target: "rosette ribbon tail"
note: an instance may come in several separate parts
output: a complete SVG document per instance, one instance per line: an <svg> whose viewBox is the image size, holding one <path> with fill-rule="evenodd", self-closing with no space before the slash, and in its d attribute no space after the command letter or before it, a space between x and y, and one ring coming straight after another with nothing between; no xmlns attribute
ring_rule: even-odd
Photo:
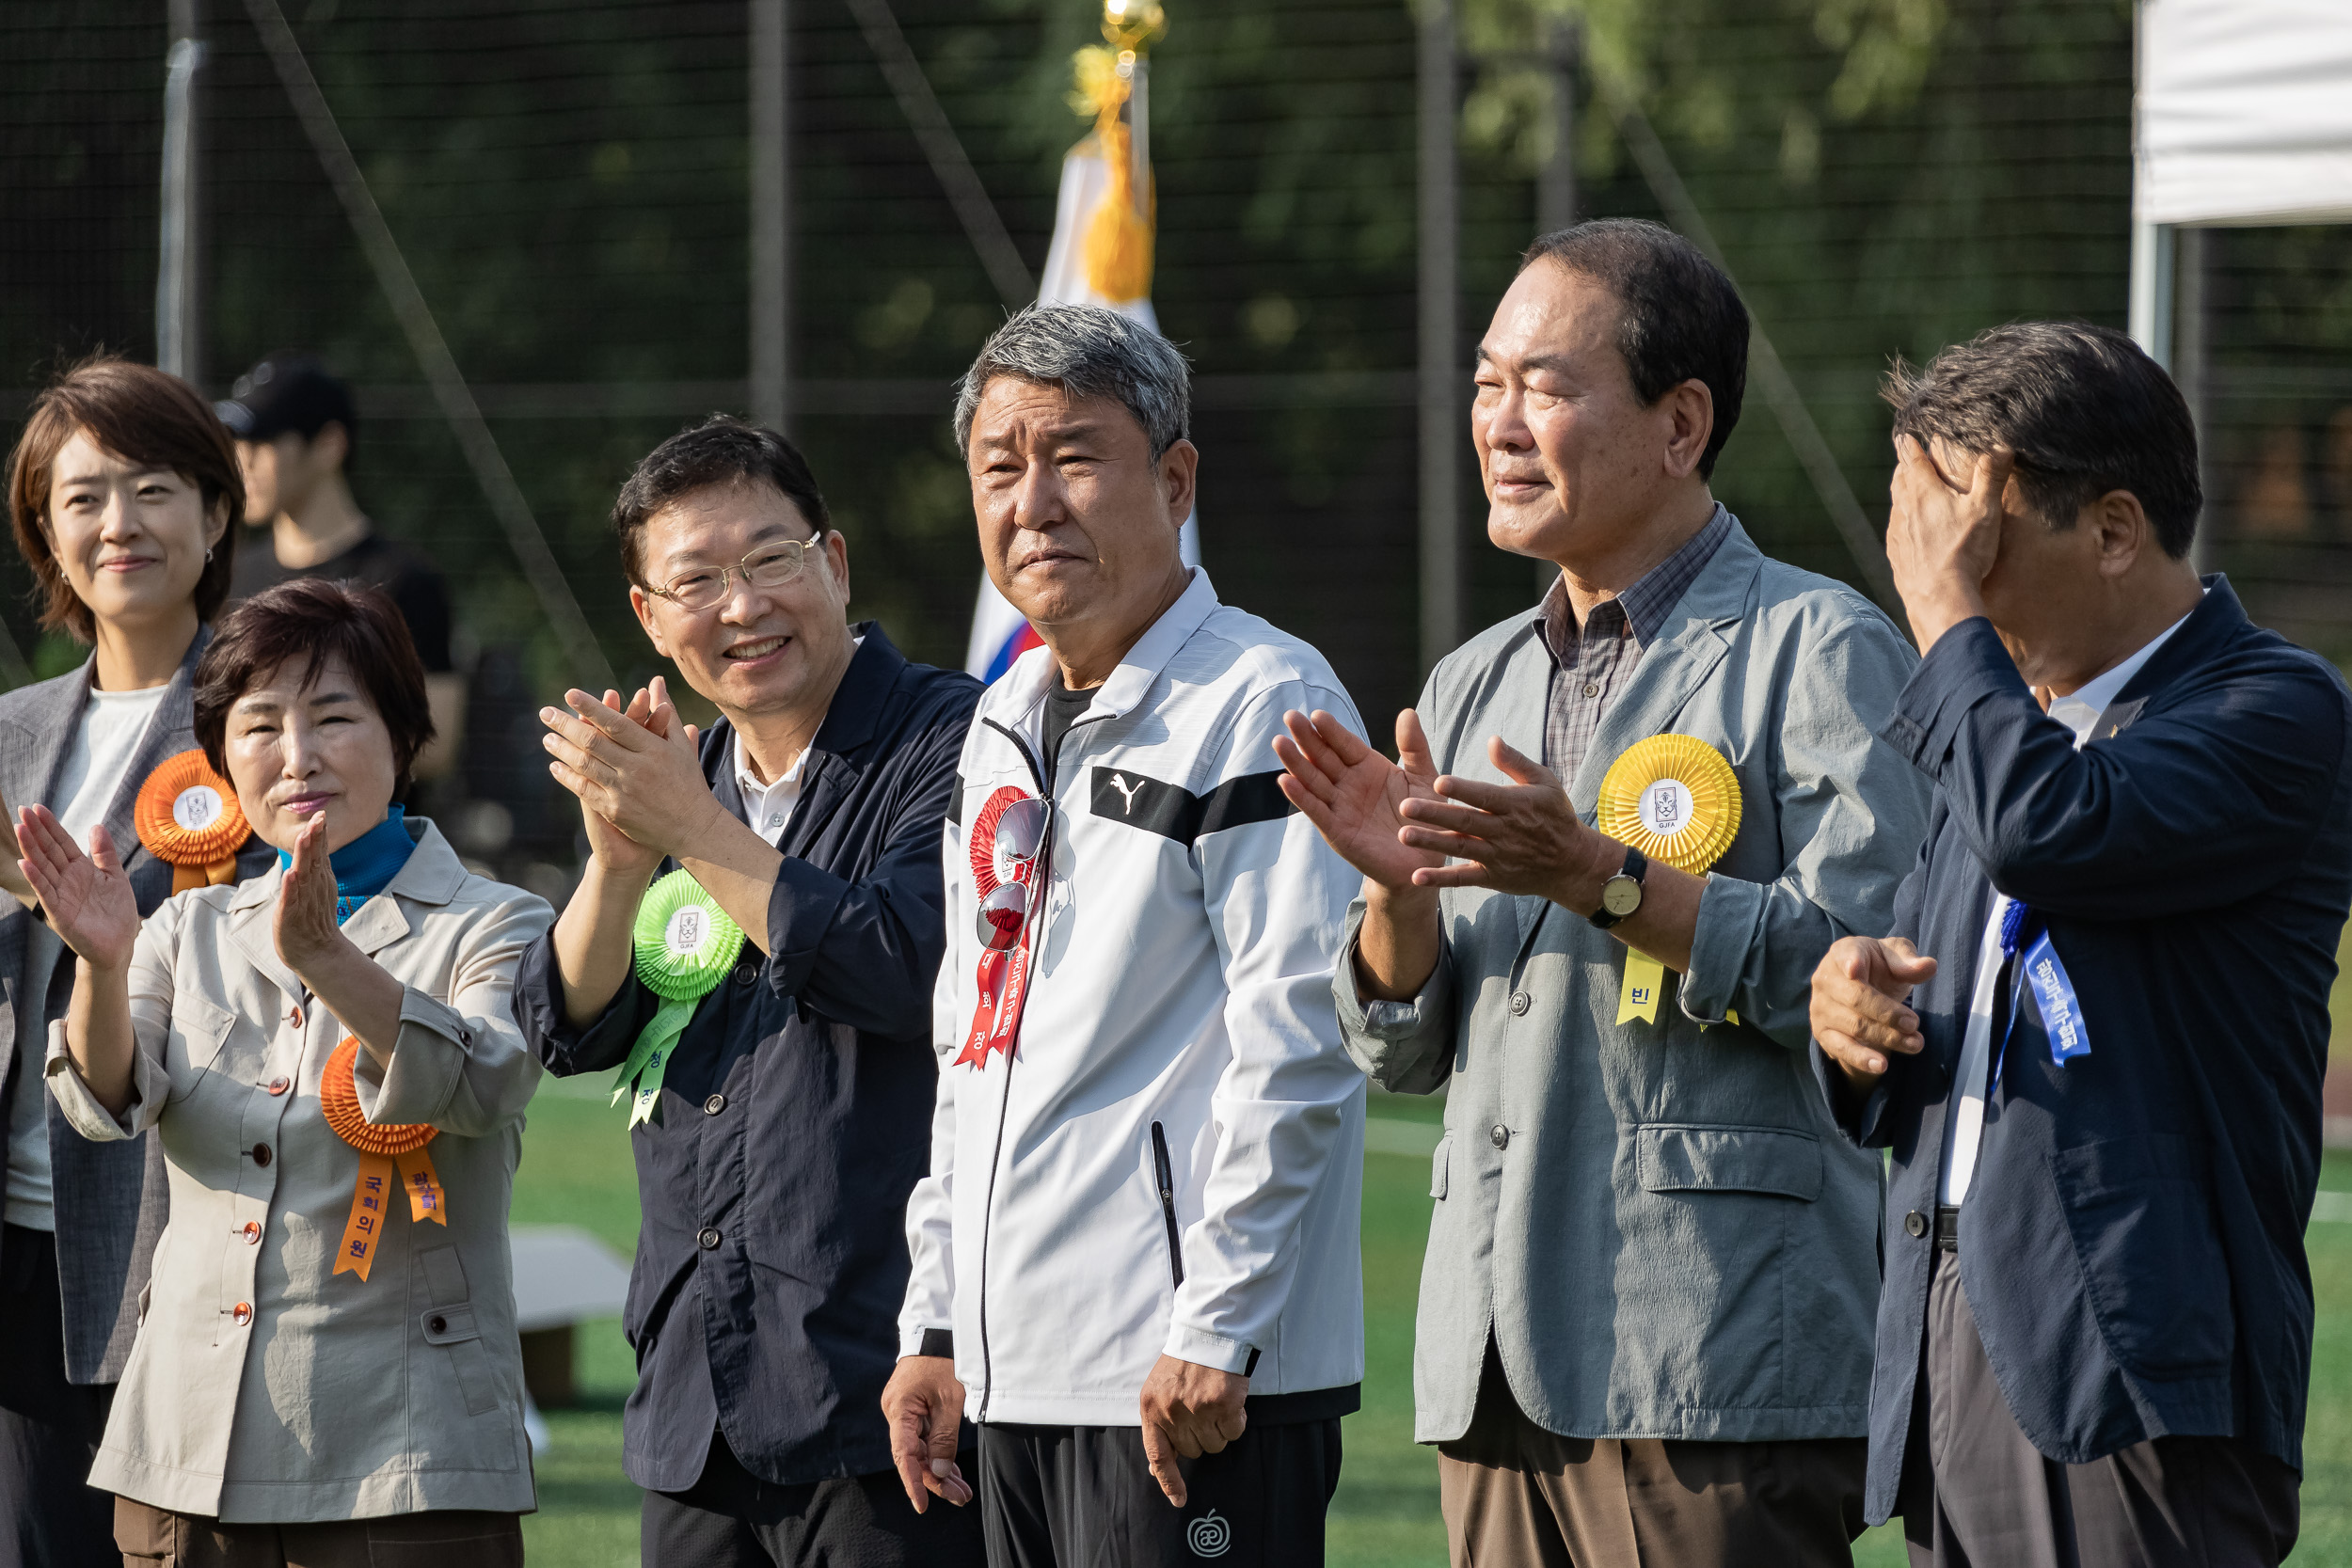
<svg viewBox="0 0 2352 1568"><path fill-rule="evenodd" d="M363 1151L359 1155L359 1171L344 1232L330 1276L347 1272L356 1273L363 1283L367 1281L381 1240L389 1201L399 1176L391 1156Z"/></svg>
<svg viewBox="0 0 2352 1568"><path fill-rule="evenodd" d="M633 1095L628 1125L630 1129L650 1119L656 1108L672 1048L693 1015L698 999L665 999L640 1035L614 1083L612 1103L617 1104L625 1095Z"/></svg>

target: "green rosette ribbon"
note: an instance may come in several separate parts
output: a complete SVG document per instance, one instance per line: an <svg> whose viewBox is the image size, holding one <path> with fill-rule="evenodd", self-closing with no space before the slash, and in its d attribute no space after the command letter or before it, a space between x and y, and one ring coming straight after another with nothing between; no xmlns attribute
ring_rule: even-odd
<svg viewBox="0 0 2352 1568"><path fill-rule="evenodd" d="M663 1003L639 1036L614 1085L613 1103L633 1093L628 1127L649 1120L656 1107L671 1049L691 1017L700 999L718 986L733 967L745 941L743 931L688 872L680 868L654 883L642 900L633 929L635 974Z"/></svg>

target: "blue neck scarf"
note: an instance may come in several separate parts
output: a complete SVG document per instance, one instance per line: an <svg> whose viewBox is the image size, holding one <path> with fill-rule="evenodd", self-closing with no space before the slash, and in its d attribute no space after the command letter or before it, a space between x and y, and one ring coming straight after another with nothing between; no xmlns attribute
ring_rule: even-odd
<svg viewBox="0 0 2352 1568"><path fill-rule="evenodd" d="M330 866L336 878L338 895L337 922L340 927L369 900L384 890L405 863L415 847L406 831L401 803L391 804L383 822L330 855ZM292 855L282 848L278 853L281 868L291 868Z"/></svg>

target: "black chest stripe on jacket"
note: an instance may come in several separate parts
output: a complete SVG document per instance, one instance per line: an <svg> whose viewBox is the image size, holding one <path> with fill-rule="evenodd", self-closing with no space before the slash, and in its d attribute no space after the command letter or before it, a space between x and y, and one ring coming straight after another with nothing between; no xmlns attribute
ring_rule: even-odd
<svg viewBox="0 0 2352 1568"><path fill-rule="evenodd" d="M1130 770L1097 767L1091 769L1091 813L1189 845L1206 835L1222 830L1281 818L1295 810L1279 787L1279 770L1238 777L1225 782L1204 796Z"/></svg>

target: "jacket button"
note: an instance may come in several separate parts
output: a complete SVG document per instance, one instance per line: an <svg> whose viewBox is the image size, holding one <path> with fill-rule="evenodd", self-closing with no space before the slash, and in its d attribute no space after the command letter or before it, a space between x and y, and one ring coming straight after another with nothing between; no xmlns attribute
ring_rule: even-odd
<svg viewBox="0 0 2352 1568"><path fill-rule="evenodd" d="M266 1085L267 1092L274 1097L285 1095L291 1085L288 1078L281 1075L271 1080Z"/></svg>
<svg viewBox="0 0 2352 1568"><path fill-rule="evenodd" d="M1531 997L1525 990L1512 992L1509 1001L1509 1010L1516 1016L1524 1016L1531 1006Z"/></svg>
<svg viewBox="0 0 2352 1568"><path fill-rule="evenodd" d="M297 1029L301 1027L304 1022L302 1009L299 1006L290 1008L288 1019L289 1024Z"/></svg>
<svg viewBox="0 0 2352 1568"><path fill-rule="evenodd" d="M429 1333L437 1334L445 1332L447 1326L445 1318L439 1315L435 1315L427 1320L426 1326Z"/></svg>
<svg viewBox="0 0 2352 1568"><path fill-rule="evenodd" d="M1914 1239L1925 1237L1930 1224L1922 1212L1915 1210L1908 1212L1904 1218L1903 1225L1906 1233Z"/></svg>
<svg viewBox="0 0 2352 1568"><path fill-rule="evenodd" d="M238 1302L230 1311L234 1324L241 1327L249 1324L253 1316L253 1309L249 1303Z"/></svg>
<svg viewBox="0 0 2352 1568"><path fill-rule="evenodd" d="M734 981L739 987L750 987L757 977L757 965L747 959L739 964L733 973Z"/></svg>
<svg viewBox="0 0 2352 1568"><path fill-rule="evenodd" d="M720 1246L723 1238L719 1228L706 1226L698 1234L697 1239L701 1247L707 1250L715 1249Z"/></svg>
<svg viewBox="0 0 2352 1568"><path fill-rule="evenodd" d="M717 1116L725 1109L726 1100L723 1094L714 1093L706 1100L703 1108L707 1116Z"/></svg>
<svg viewBox="0 0 2352 1568"><path fill-rule="evenodd" d="M1510 1141L1510 1132L1506 1126L1500 1124L1495 1124L1490 1131L1490 1139L1496 1149L1504 1149Z"/></svg>
<svg viewBox="0 0 2352 1568"><path fill-rule="evenodd" d="M257 1143L250 1151L253 1159L257 1166L265 1167L270 1164L273 1156L270 1147L265 1143Z"/></svg>
<svg viewBox="0 0 2352 1568"><path fill-rule="evenodd" d="M241 1234L249 1244L258 1244L262 1233L262 1227L259 1223L249 1221L242 1227Z"/></svg>

